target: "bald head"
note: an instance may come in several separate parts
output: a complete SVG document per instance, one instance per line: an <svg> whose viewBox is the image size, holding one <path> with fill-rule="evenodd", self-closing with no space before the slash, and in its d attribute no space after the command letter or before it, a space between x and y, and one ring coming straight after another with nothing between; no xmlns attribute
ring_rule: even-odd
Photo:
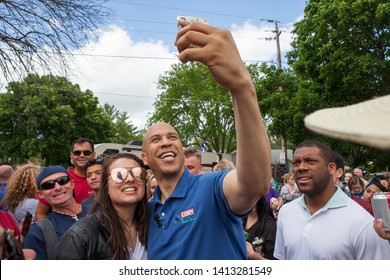
<svg viewBox="0 0 390 280"><path fill-rule="evenodd" d="M362 177L363 173L361 169L360 168L356 168L353 170L353 174L359 177Z"/></svg>
<svg viewBox="0 0 390 280"><path fill-rule="evenodd" d="M148 145L147 145L155 135L158 135L161 130L166 130L166 129L170 130L178 135L178 133L174 127L168 123L164 122L157 122L148 128L143 138L142 145L142 151L145 152Z"/></svg>
<svg viewBox="0 0 390 280"><path fill-rule="evenodd" d="M9 178L10 178L14 171L14 170L11 165L3 164L5 165L0 165L0 182L3 183L7 182Z"/></svg>

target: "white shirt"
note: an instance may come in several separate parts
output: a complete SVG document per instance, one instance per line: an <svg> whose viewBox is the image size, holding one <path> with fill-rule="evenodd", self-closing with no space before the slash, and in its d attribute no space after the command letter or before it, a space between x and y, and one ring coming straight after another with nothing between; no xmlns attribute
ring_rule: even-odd
<svg viewBox="0 0 390 280"><path fill-rule="evenodd" d="M137 239L135 248L134 253L131 247L128 247L129 254L130 258L130 260L147 260L147 252L145 247L140 241L137 234Z"/></svg>
<svg viewBox="0 0 390 280"><path fill-rule="evenodd" d="M380 238L373 228L373 217L364 209L354 201L344 194L340 188L336 188L338 189L325 206L311 216L306 206L304 199L305 195L281 207L278 218L276 240L274 254L276 258L284 260L317 260L321 259L328 260L363 260L390 259L390 246L388 242Z"/></svg>

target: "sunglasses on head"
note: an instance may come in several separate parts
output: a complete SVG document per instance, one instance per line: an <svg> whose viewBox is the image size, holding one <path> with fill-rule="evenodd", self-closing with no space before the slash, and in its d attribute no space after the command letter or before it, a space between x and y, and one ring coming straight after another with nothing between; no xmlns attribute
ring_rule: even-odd
<svg viewBox="0 0 390 280"><path fill-rule="evenodd" d="M125 182L128 177L129 173L135 181L145 181L146 179L146 170L140 167L134 167L132 168L114 168L109 175L110 175L113 181L117 183L121 183Z"/></svg>
<svg viewBox="0 0 390 280"><path fill-rule="evenodd" d="M89 156L93 153L91 150L87 150L79 151L81 150L76 150L72 152L75 156L80 156L82 152L84 154L82 155Z"/></svg>
<svg viewBox="0 0 390 280"><path fill-rule="evenodd" d="M49 190L54 188L55 187L55 183L57 183L62 186L66 184L70 181L70 177L68 176L62 176L54 180L49 180L45 182L40 185L40 189L45 190Z"/></svg>
<svg viewBox="0 0 390 280"><path fill-rule="evenodd" d="M103 157L97 157L95 160L96 163L101 164L104 162L105 158Z"/></svg>

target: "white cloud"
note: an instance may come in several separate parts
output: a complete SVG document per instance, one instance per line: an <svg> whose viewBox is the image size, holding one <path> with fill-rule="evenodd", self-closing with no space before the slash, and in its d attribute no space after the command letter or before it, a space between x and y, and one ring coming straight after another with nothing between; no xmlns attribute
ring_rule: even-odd
<svg viewBox="0 0 390 280"><path fill-rule="evenodd" d="M159 75L168 70L171 64L179 62L174 59L158 59L159 58L175 58L174 53L169 53L169 46L165 45L160 41L154 42L134 42L125 31L117 27L112 27L110 30L102 32L99 41L85 46L80 52L89 55L76 57L76 68L80 73L74 73L70 79L73 83L79 84L82 90L91 89L99 99L101 105L107 103L114 106L121 111L126 111L131 116L130 121L139 128L143 128L146 121L146 115L153 110L154 97L156 97L159 92L156 85ZM157 58L157 59L147 59L144 57Z"/></svg>
<svg viewBox="0 0 390 280"><path fill-rule="evenodd" d="M233 25L231 27L232 33L243 60L252 62L253 61L268 62L273 61L276 63L277 59L276 54L277 53L276 48L275 34L271 31L276 29L274 23L266 23L259 21L259 23L254 25L252 21L246 21L243 26ZM290 45L292 40L291 35L292 25L284 25L281 27L279 23L279 30L282 31L280 38L280 45L282 56L282 61L284 60L283 56L285 52L291 49ZM267 40L264 38L272 38L272 40Z"/></svg>
<svg viewBox="0 0 390 280"><path fill-rule="evenodd" d="M83 91L90 88L99 99L100 104L108 103L113 105L121 111L126 111L131 117L131 122L140 129L144 127L147 119L147 114L153 112L153 102L159 91L156 84L159 76L169 69L170 65L180 62L175 58L176 53L169 50L172 46L166 45L161 41L145 41L135 42L128 33L119 27L114 26L107 30L102 32L98 41L85 46L80 52L89 55L76 57L76 63L79 73L75 73L70 79L73 83L78 83ZM248 21L242 26L232 25L231 29L242 58L248 61L276 61L276 41L266 41L257 38L275 36L266 30L273 30L274 25L261 23L256 25ZM291 36L289 32L292 28L291 24L281 36L280 42L282 53L290 49ZM146 59L141 57L154 57L159 59ZM173 58L171 59L161 59L162 58Z"/></svg>

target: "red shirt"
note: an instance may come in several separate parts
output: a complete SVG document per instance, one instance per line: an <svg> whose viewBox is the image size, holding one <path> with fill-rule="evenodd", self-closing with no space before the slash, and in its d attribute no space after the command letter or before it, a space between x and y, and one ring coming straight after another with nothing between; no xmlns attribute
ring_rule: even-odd
<svg viewBox="0 0 390 280"><path fill-rule="evenodd" d="M0 211L0 226L4 228L5 229L11 229L12 232L15 237L18 237L20 234L20 232L15 220L14 219L8 212L1 210Z"/></svg>
<svg viewBox="0 0 390 280"><path fill-rule="evenodd" d="M356 196L352 195L352 197L351 198L361 206L373 216L374 216L373 209L371 203L368 202L363 199L360 198Z"/></svg>
<svg viewBox="0 0 390 280"><path fill-rule="evenodd" d="M75 198L76 202L79 203L93 194L93 191L89 186L85 177L81 177L75 174L75 170L71 168L68 172L71 178L74 182L74 186Z"/></svg>

